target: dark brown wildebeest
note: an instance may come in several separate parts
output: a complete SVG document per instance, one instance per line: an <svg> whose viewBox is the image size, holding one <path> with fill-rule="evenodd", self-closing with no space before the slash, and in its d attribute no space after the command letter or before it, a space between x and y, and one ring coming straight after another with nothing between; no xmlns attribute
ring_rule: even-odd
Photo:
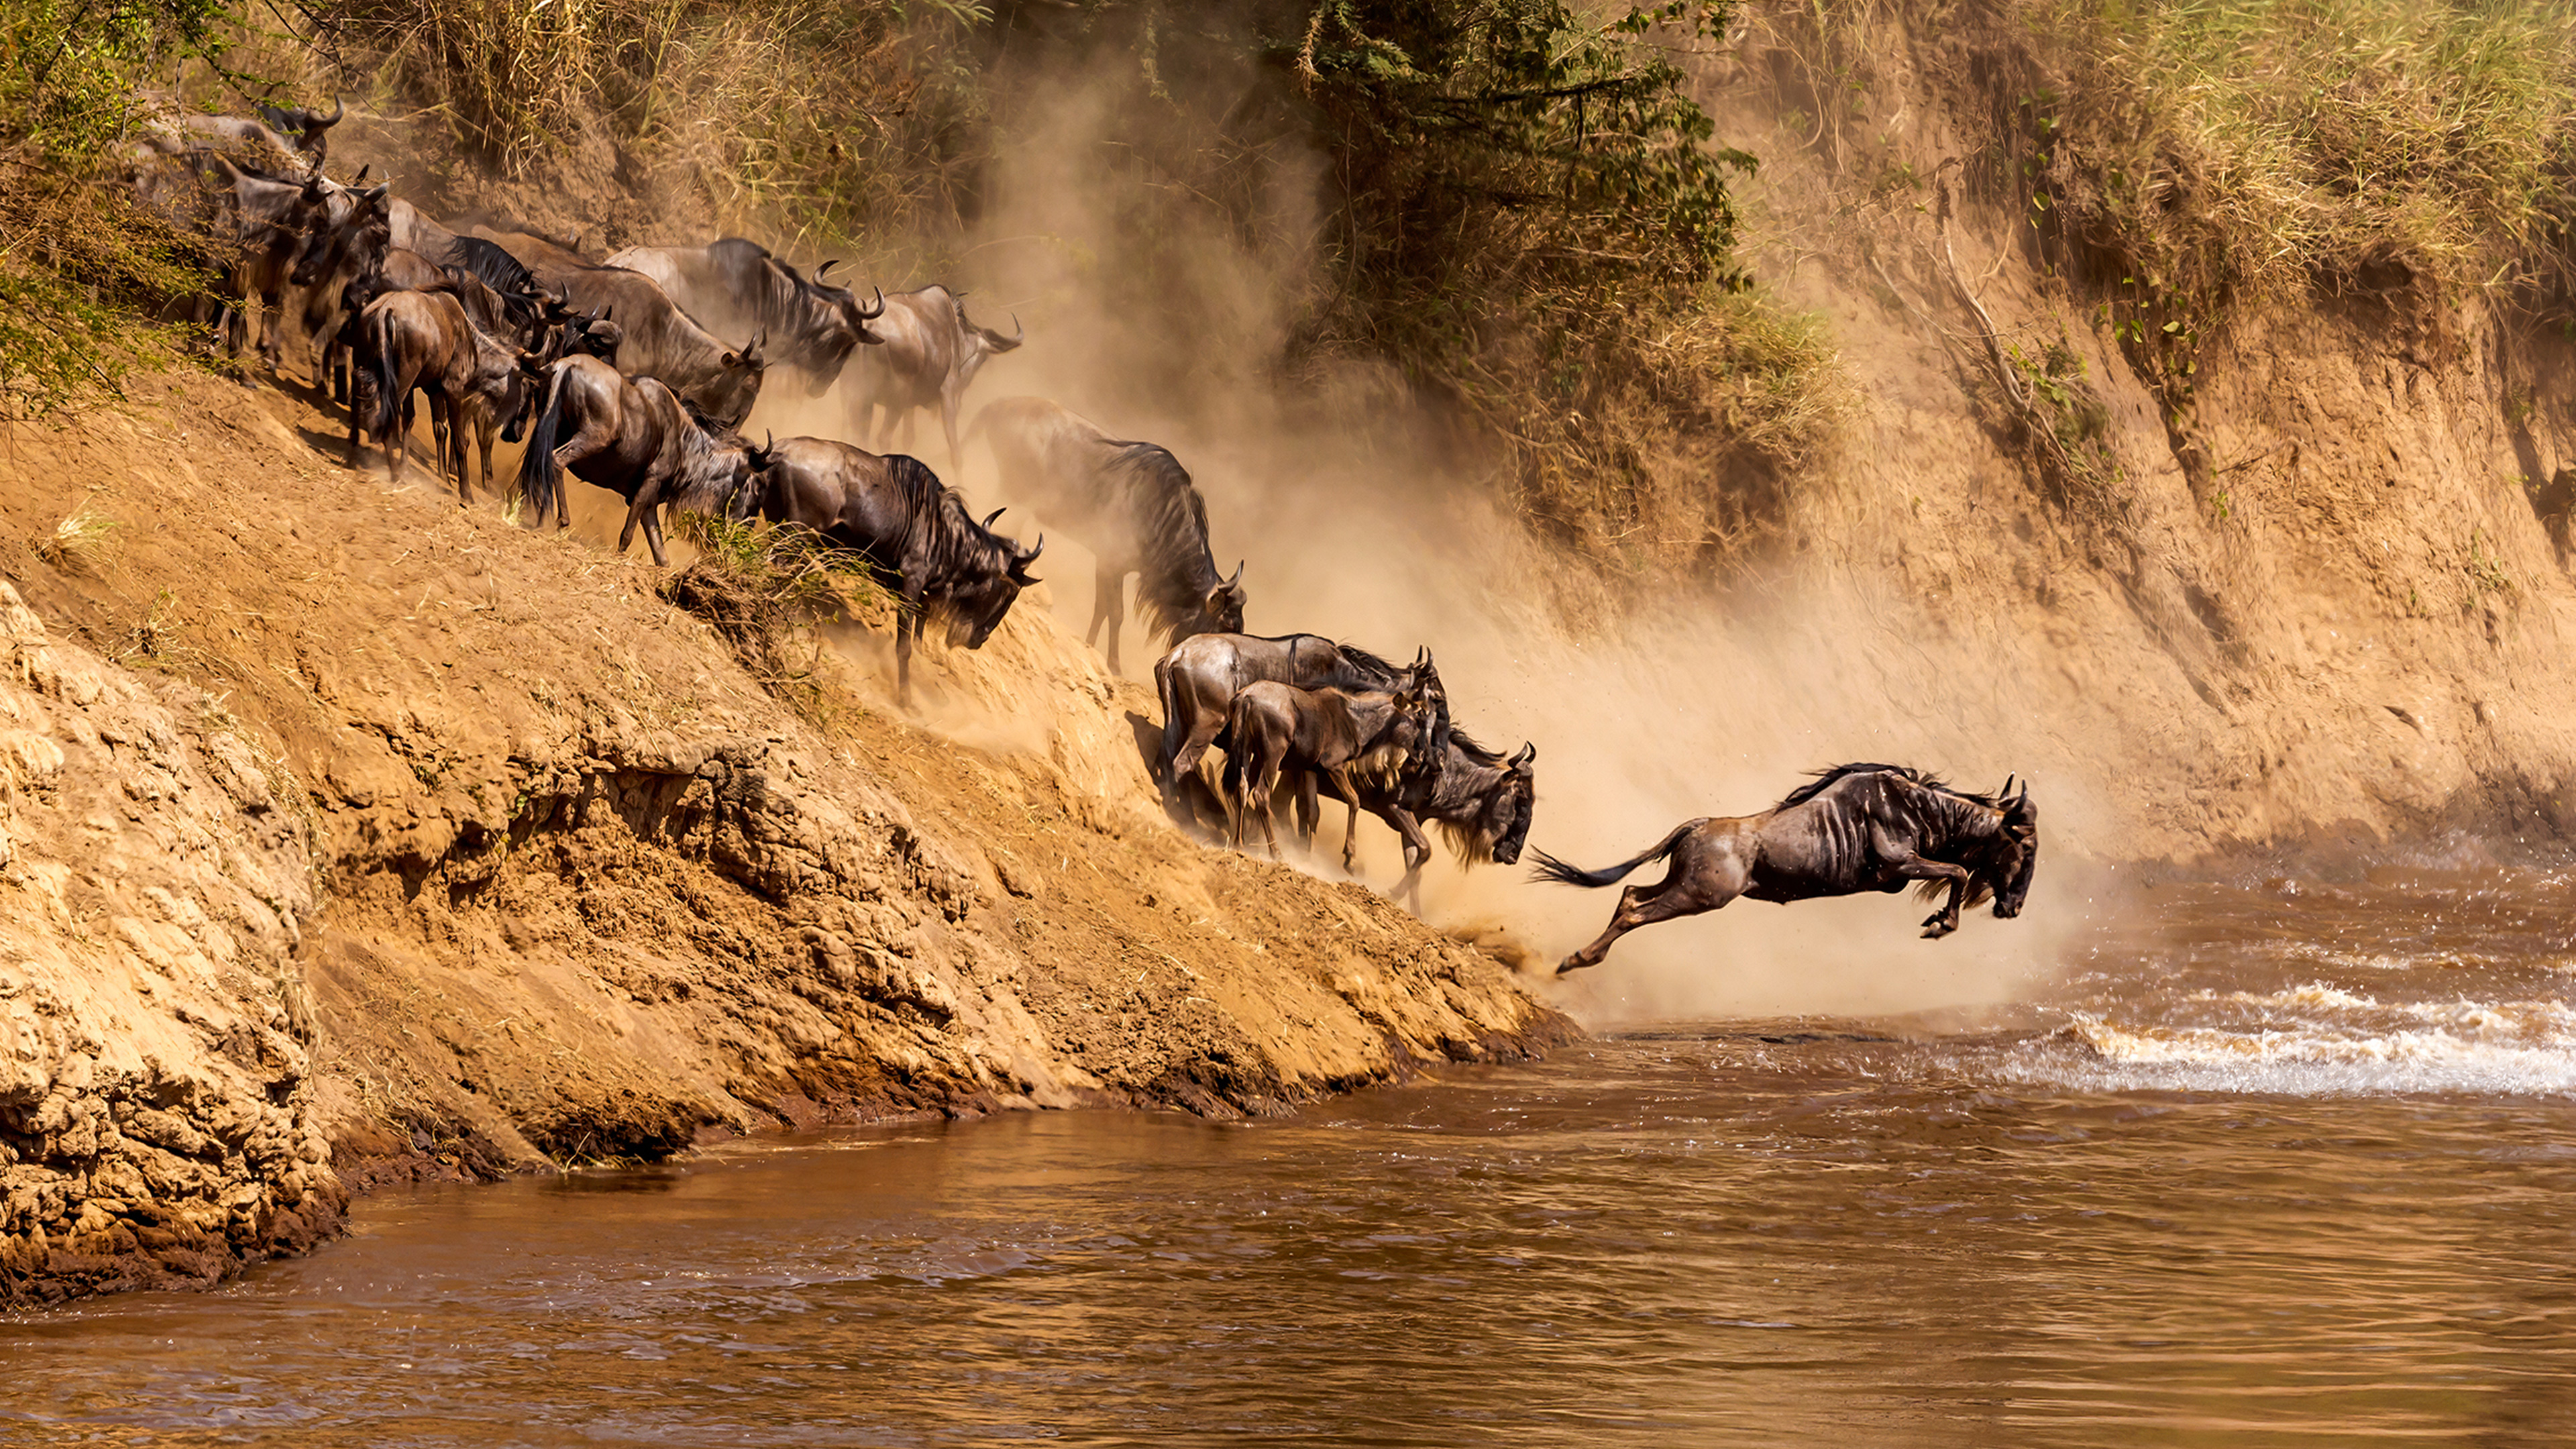
<svg viewBox="0 0 2576 1449"><path fill-rule="evenodd" d="M1620 935L1646 925L1714 910L1741 896L1778 903L1875 891L1894 893L1917 881L1926 900L1947 889L1947 902L1923 923L1927 940L1955 931L1962 908L1992 897L1997 918L2016 917L2024 906L2037 860L2037 813L2025 787L2014 797L2010 778L1994 797L1967 794L1911 768L1865 763L1831 767L1759 815L1686 821L1648 851L1621 864L1588 873L1537 851L1535 878L1593 888L1615 883L1646 862L1670 856L1673 862L1662 882L1626 888L1607 930L1558 966L1558 974L1597 965Z"/></svg>
<svg viewBox="0 0 2576 1449"><path fill-rule="evenodd" d="M325 182L322 209L289 273L288 285L301 290L301 320L308 339L307 374L319 383L330 372L330 359L325 355L341 325L346 289L357 279L380 271L390 246L390 200L388 184L361 189L367 171L364 167L349 186Z"/></svg>
<svg viewBox="0 0 2576 1449"><path fill-rule="evenodd" d="M1091 548L1097 559L1094 615L1084 638L1102 635L1108 666L1118 672L1126 576L1138 575L1138 612L1150 635L1176 641L1204 634L1240 634L1246 599L1240 562L1232 578L1220 576L1210 550L1204 502L1187 473L1167 450L1150 443L1116 440L1087 420L1046 398L1020 397L997 401L978 414L969 435L986 435L999 467L1004 494Z"/></svg>
<svg viewBox="0 0 2576 1449"><path fill-rule="evenodd" d="M1526 744L1508 759L1480 745L1462 731L1451 727L1439 746L1426 745L1422 756L1401 772L1360 772L1351 776L1360 793L1355 804L1386 822L1401 837L1405 872L1392 894L1408 898L1415 915L1421 912L1420 876L1432 851L1420 827L1425 821L1439 827L1466 866L1489 860L1509 866L1517 861L1529 830L1534 806L1534 745ZM1315 822L1300 821L1310 836Z"/></svg>
<svg viewBox="0 0 2576 1449"><path fill-rule="evenodd" d="M795 437L775 443L756 492L758 508L770 521L801 524L894 576L902 599L897 625L898 702L908 704L910 657L926 616L942 618L950 646L979 650L1002 621L1022 589L1039 581L1027 572L1044 548L1044 538L1026 549L990 530L1001 509L976 524L959 494L943 485L927 466L907 455L876 455L838 441Z"/></svg>
<svg viewBox="0 0 2576 1449"><path fill-rule="evenodd" d="M640 522L656 565L667 565L660 518L661 507L717 515L767 460L765 451L738 438L709 432L669 386L651 377L627 379L611 364L591 356L570 356L547 367L542 403L531 427L518 481L528 509L522 525L538 528L551 506L561 528L569 528L569 510L561 475L564 470L630 501L617 549L625 552Z"/></svg>
<svg viewBox="0 0 2576 1449"><path fill-rule="evenodd" d="M1420 692L1347 692L1330 688L1305 690L1272 681L1254 681L1237 694L1229 706L1224 781L1231 846L1241 849L1246 816L1258 815L1272 859L1281 857L1271 816L1271 795L1285 776L1298 781L1298 815L1309 844L1317 812L1315 776L1329 776L1348 799L1358 795L1354 772L1398 774L1427 731L1426 708ZM1346 864L1351 855L1355 813L1343 846Z"/></svg>
<svg viewBox="0 0 2576 1449"><path fill-rule="evenodd" d="M1428 647L1419 650L1415 663L1402 669L1360 648L1310 634L1269 637L1204 633L1178 643L1155 666L1156 689L1164 711L1164 727L1152 772L1169 802L1176 799L1183 780L1192 776L1203 753L1222 733L1233 698L1252 682L1266 680L1306 689L1334 688L1349 692L1421 692L1430 710L1431 742L1436 750L1450 730L1447 700Z"/></svg>
<svg viewBox="0 0 2576 1449"><path fill-rule="evenodd" d="M362 358L376 387L371 431L384 447L392 480L400 483L412 415L411 394L416 387L429 395L438 470L445 477L455 435L471 399L507 421L515 440L538 365L527 351L495 340L478 329L454 295L445 292L395 291L373 299L361 315ZM352 467L358 462L358 430L353 407L350 446ZM470 485L460 469L457 479L460 504L471 503ZM462 461L462 442L457 439L453 455Z"/></svg>
<svg viewBox="0 0 2576 1449"><path fill-rule="evenodd" d="M809 396L822 396L836 382L855 347L882 342L867 325L884 314L887 305L880 291L873 306L859 301L850 289L823 281L834 261L826 261L808 278L747 238L731 237L697 248L630 247L610 255L601 265L630 269L652 278L682 311L713 335L741 338L764 333L777 351L771 361L799 368L809 375Z"/></svg>
<svg viewBox="0 0 2576 1449"><path fill-rule="evenodd" d="M884 342L862 354L850 394L852 430L876 446L892 441L898 420L901 426L900 447L911 449L916 412L933 407L940 411L951 469L959 464L958 414L964 392L989 357L1021 347L1026 337L1014 316L1015 334L1008 336L970 322L960 299L941 285L883 297L884 312L870 327Z"/></svg>

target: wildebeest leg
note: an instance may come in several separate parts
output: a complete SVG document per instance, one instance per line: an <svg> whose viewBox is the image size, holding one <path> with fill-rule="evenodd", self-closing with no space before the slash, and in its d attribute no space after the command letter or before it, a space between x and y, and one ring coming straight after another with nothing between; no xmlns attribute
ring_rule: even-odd
<svg viewBox="0 0 2576 1449"><path fill-rule="evenodd" d="M437 479L443 484L447 479L451 458L451 442L454 431L454 401L441 389L429 393L434 462Z"/></svg>
<svg viewBox="0 0 2576 1449"><path fill-rule="evenodd" d="M614 443L613 429L604 418L593 415L584 417L580 427L571 438L556 447L554 456L559 472L555 503L559 530L569 528L569 477L564 477L578 464Z"/></svg>
<svg viewBox="0 0 2576 1449"><path fill-rule="evenodd" d="M1411 912L1419 917L1421 912L1420 878L1432 851L1418 821L1402 806L1394 806L1385 817L1401 837L1405 871L1393 894L1401 897L1409 895Z"/></svg>
<svg viewBox="0 0 2576 1449"><path fill-rule="evenodd" d="M1119 673L1119 641L1123 626L1125 569L1102 560L1096 565L1095 614L1085 634L1086 643L1106 628L1102 644L1108 667L1113 674Z"/></svg>
<svg viewBox="0 0 2576 1449"><path fill-rule="evenodd" d="M658 507L666 478L657 470L642 482L631 500L618 538L618 553L623 554L631 544L640 522L657 566L667 566L658 517Z"/></svg>
<svg viewBox="0 0 2576 1449"><path fill-rule="evenodd" d="M1320 824L1320 791L1316 774L1312 771L1301 771L1294 792L1295 820L1301 849L1311 853Z"/></svg>
<svg viewBox="0 0 2576 1449"><path fill-rule="evenodd" d="M898 673L898 704L902 707L910 707L910 665L916 639L919 633L924 609L924 596L907 580L898 614L896 642Z"/></svg>
<svg viewBox="0 0 2576 1449"><path fill-rule="evenodd" d="M1904 879L1948 881L1950 888L1943 907L1923 921L1923 939L1937 939L1957 930L1964 897L1973 879L1972 872L1965 867L1952 863L1926 859L1910 851L1904 851L1900 857L1890 862L1890 868Z"/></svg>
<svg viewBox="0 0 2576 1449"><path fill-rule="evenodd" d="M1557 969L1559 975L1599 964L1613 943L1626 933L1648 925L1719 909L1743 893L1749 882L1749 872L1733 837L1714 840L1692 835L1675 851L1667 874L1661 882L1623 888L1619 906L1601 936L1566 958Z"/></svg>
<svg viewBox="0 0 2576 1449"><path fill-rule="evenodd" d="M395 385L402 389L394 427L389 435L378 440L385 450L390 481L398 485L401 481L403 468L407 460L408 441L414 422L415 395L411 390L409 380L398 377Z"/></svg>

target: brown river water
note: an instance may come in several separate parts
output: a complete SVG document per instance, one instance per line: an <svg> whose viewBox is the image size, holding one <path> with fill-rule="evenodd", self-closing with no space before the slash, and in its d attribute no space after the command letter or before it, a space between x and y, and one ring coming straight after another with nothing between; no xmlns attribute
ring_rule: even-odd
<svg viewBox="0 0 2576 1449"><path fill-rule="evenodd" d="M1080 1443L2083 1445L2570 1444L2576 1430L2576 872L2478 867L2159 886L2008 1009L1898 1019L1677 1022L1629 1029L1522 1067L1464 1070L1249 1125L1106 1111L887 1127L720 1148L669 1168L385 1194L360 1204L348 1240L204 1295L135 1295L0 1323L0 1444L789 1445Z"/></svg>

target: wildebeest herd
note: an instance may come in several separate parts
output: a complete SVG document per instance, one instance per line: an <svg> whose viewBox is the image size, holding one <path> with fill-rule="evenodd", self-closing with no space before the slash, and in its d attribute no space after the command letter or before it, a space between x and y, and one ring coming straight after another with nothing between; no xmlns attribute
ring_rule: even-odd
<svg viewBox="0 0 2576 1449"><path fill-rule="evenodd" d="M284 370L277 316L296 318L312 341L306 373L348 412L350 464L372 434L399 481L418 395L428 399L435 466L470 503L469 428L491 488L493 432L527 445L515 479L521 524L570 526L565 473L625 498L620 552L641 528L656 565L666 563L661 518L673 510L802 527L863 558L897 592L896 698L909 705L913 648L925 621L940 621L952 646L980 648L1010 611L1044 548L1002 535L920 459L825 436L750 441L740 432L774 365L800 373L809 398L839 397L849 438L910 446L917 413L939 411L950 469L960 466L962 395L986 362L1027 340L971 321L960 294L938 285L862 298L824 263L807 274L741 237L694 247L631 247L601 259L505 218L442 223L359 176L344 184L324 174L332 111L262 106L257 118L173 114L149 127L130 157L136 199L204 243L225 315L205 318L237 365L252 349L271 374ZM1176 820L1220 830L1237 849L1256 828L1275 859L1281 806L1310 846L1326 795L1346 806L1342 864L1351 870L1359 812L1382 819L1402 840L1400 895L1417 911L1431 825L1469 862L1516 863L1533 822L1535 746L1502 755L1459 729L1428 647L1405 666L1316 634L1248 635L1244 562L1223 573L1210 546L1206 503L1186 468L1163 446L1117 437L1051 400L1020 396L986 406L963 435L990 447L1005 495L1087 546L1097 559L1092 637L1117 672L1128 575L1144 629L1171 645L1152 670L1164 720L1150 770ZM1760 815L1686 822L1634 860L1588 872L1536 851L1539 879L1596 888L1669 857L1665 880L1625 890L1608 929L1557 969L1592 967L1627 930L1718 908L1739 896L1776 902L1917 887L1948 900L1923 926L1926 938L1955 931L1962 908L1992 898L1999 918L2022 910L2038 856L2036 810L2026 788L1976 796L1904 767L1854 763L1825 770Z"/></svg>

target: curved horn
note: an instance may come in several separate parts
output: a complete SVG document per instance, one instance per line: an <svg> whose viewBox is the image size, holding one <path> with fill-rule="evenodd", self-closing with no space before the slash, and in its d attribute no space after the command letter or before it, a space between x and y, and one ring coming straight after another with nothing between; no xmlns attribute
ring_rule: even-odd
<svg viewBox="0 0 2576 1449"><path fill-rule="evenodd" d="M1023 568L1033 563L1042 552L1045 545L1045 537L1042 532L1035 543L1018 556L1018 565Z"/></svg>
<svg viewBox="0 0 2576 1449"><path fill-rule="evenodd" d="M873 309L863 306L859 310L860 320L865 321L881 317L886 312L886 305L881 287L874 288L876 300Z"/></svg>
<svg viewBox="0 0 2576 1449"><path fill-rule="evenodd" d="M822 282L831 268L839 264L840 259L835 258L826 260L817 266L812 275L815 282Z"/></svg>
<svg viewBox="0 0 2576 1449"><path fill-rule="evenodd" d="M1006 510L1005 508L997 508L982 521L981 526L985 531L990 532L995 522Z"/></svg>
<svg viewBox="0 0 2576 1449"><path fill-rule="evenodd" d="M345 98L335 94L335 110L327 117L314 116L310 118L310 126L317 129L325 129L338 123L345 115Z"/></svg>
<svg viewBox="0 0 2576 1449"><path fill-rule="evenodd" d="M348 185L352 189L358 189L365 180L371 168L372 162L363 164L359 171Z"/></svg>
<svg viewBox="0 0 2576 1449"><path fill-rule="evenodd" d="M2008 801L2012 793L2017 776L2009 773L2007 779L1995 798L2000 802Z"/></svg>
<svg viewBox="0 0 2576 1449"><path fill-rule="evenodd" d="M985 329L997 351L1005 351L1017 348L1025 342L1025 330L1013 313L1014 334L1005 340L995 330Z"/></svg>
<svg viewBox="0 0 2576 1449"><path fill-rule="evenodd" d="M1226 580L1223 587L1230 592L1239 590L1247 560L1239 560L1238 567L1231 577Z"/></svg>
<svg viewBox="0 0 2576 1449"><path fill-rule="evenodd" d="M1515 767L1528 765L1535 761L1535 743L1525 742L1523 747L1510 758L1508 763Z"/></svg>

